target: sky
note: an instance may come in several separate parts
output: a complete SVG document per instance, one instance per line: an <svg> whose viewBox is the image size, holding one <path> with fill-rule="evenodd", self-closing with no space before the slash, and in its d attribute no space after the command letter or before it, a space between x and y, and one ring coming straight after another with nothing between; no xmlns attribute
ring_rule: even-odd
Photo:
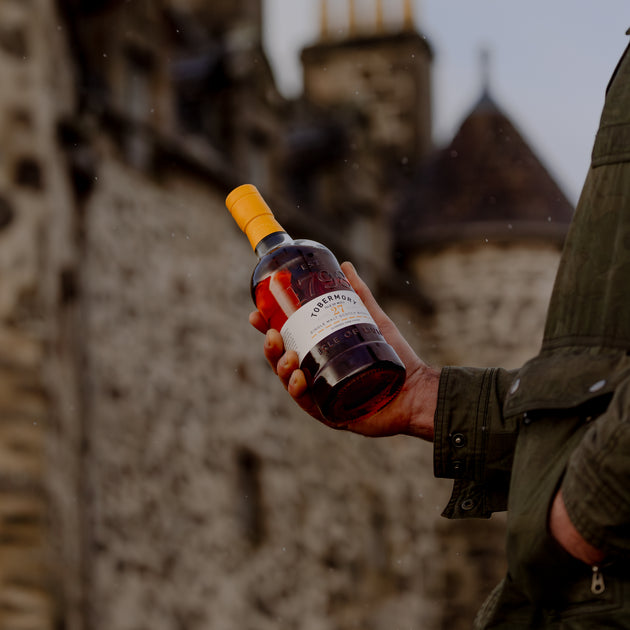
<svg viewBox="0 0 630 630"><path fill-rule="evenodd" d="M576 203L587 171L608 81L629 40L626 31L630 26L630 0L412 0L416 29L426 36L434 51L432 83L434 138L439 147L449 141L481 95L482 85L481 50L488 50L490 92L496 103L513 122L572 203ZM301 90L300 50L319 38L321 0L264 0L264 42L280 91L288 97L297 96ZM347 23L348 0L328 0L330 23L342 33ZM402 21L403 0L384 0L385 10L393 28ZM355 0L358 21L375 15L375 0Z"/></svg>

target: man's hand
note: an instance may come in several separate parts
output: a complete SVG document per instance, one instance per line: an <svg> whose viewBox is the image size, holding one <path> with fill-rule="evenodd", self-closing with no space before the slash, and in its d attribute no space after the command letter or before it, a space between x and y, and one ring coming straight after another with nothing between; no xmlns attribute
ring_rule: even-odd
<svg viewBox="0 0 630 630"><path fill-rule="evenodd" d="M585 563L591 565L598 565L604 558L603 552L593 546L585 540L572 523L570 519L563 500L561 490L555 496L550 512L549 519L549 528L552 535L561 546L571 555Z"/></svg>
<svg viewBox="0 0 630 630"><path fill-rule="evenodd" d="M386 339L395 350L406 367L407 375L402 391L390 404L374 415L349 423L341 428L368 436L381 436L399 434L407 434L433 441L433 419L437 401L439 371L430 368L417 356L391 320L380 307L367 286L350 263L343 263L341 267L349 281L362 300ZM309 391L304 373L299 368L297 353L293 351L285 352L280 332L269 328L267 322L257 310L250 315L250 323L265 335L264 354L271 366L289 393L302 409L325 424L338 428L324 420Z"/></svg>

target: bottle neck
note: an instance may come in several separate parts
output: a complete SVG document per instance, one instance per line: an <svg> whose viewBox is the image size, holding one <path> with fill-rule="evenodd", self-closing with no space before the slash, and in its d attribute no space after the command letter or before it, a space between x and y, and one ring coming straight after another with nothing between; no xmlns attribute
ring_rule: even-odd
<svg viewBox="0 0 630 630"><path fill-rule="evenodd" d="M292 242L290 238L275 218L271 210L254 185L245 184L233 190L226 199L226 206L241 229L246 235L252 247L259 258L284 243Z"/></svg>
<svg viewBox="0 0 630 630"><path fill-rule="evenodd" d="M287 245L293 243L293 239L284 231L277 231L279 232L274 232L268 235L259 241L255 248L255 253L259 259L280 246Z"/></svg>

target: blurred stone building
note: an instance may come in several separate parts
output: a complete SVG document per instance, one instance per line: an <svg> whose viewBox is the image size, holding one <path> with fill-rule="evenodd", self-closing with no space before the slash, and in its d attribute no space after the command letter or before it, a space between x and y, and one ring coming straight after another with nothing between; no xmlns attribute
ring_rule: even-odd
<svg viewBox="0 0 630 630"><path fill-rule="evenodd" d="M351 258L417 350L431 363L515 366L537 350L544 314L571 206L508 118L485 90L448 147L434 148L431 138L431 45L414 27L409 3L376 3L375 16L351 16L340 39L323 2L321 39L303 51L304 94L295 101L280 96L262 46L262 0L2 0L0 7L0 563L0 628L86 630L244 630L368 630L465 628L503 569L502 519L456 524L440 518L451 483L432 479L432 446L407 438L368 439L329 430L306 417L290 401L263 361L260 336L247 325L248 281L255 257L222 204L226 193L238 183L256 183L293 236L321 239L342 258ZM392 5L403 7L399 21L387 19Z"/></svg>

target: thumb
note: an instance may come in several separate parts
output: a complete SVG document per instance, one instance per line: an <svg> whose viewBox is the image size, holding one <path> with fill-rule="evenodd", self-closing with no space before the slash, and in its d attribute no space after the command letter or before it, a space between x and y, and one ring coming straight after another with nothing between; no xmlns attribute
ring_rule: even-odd
<svg viewBox="0 0 630 630"><path fill-rule="evenodd" d="M351 262L344 262L341 266L342 271L346 274L346 277L363 302L378 326L386 337L394 333L394 331L398 332L394 324L381 307L367 285L359 275Z"/></svg>
<svg viewBox="0 0 630 630"><path fill-rule="evenodd" d="M393 347L408 369L421 363L415 352L400 332L395 324L379 305L366 283L361 279L353 265L349 262L342 263L341 268L353 288L359 296L385 338Z"/></svg>
<svg viewBox="0 0 630 630"><path fill-rule="evenodd" d="M379 324L381 320L389 319L376 300L368 286L359 275L352 263L346 261L341 264L341 268L350 283L370 313Z"/></svg>

